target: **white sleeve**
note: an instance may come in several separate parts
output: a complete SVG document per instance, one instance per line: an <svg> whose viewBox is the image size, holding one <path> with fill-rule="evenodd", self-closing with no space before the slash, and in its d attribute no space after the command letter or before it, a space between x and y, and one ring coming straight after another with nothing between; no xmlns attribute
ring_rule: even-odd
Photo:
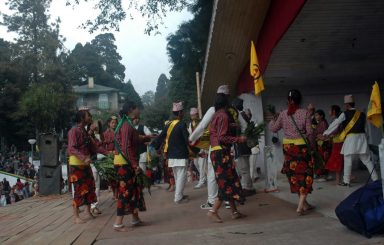
<svg viewBox="0 0 384 245"><path fill-rule="evenodd" d="M188 127L187 129L190 135L192 132L192 123L189 123L188 126Z"/></svg>
<svg viewBox="0 0 384 245"><path fill-rule="evenodd" d="M204 115L202 119L192 134L190 134L189 139L192 142L194 142L200 138L203 134L206 128L207 128L211 121L215 113L215 109L214 107L210 107L206 113Z"/></svg>
<svg viewBox="0 0 384 245"><path fill-rule="evenodd" d="M241 131L241 133L244 133L248 125L248 124L240 113L239 112L239 117L238 115Z"/></svg>
<svg viewBox="0 0 384 245"><path fill-rule="evenodd" d="M346 117L345 119L345 114L343 113L341 113L341 115L331 123L326 131L322 134L327 136L333 133L340 125L343 121L345 121Z"/></svg>
<svg viewBox="0 0 384 245"><path fill-rule="evenodd" d="M151 135L152 133L148 127L144 126L144 131L145 135Z"/></svg>

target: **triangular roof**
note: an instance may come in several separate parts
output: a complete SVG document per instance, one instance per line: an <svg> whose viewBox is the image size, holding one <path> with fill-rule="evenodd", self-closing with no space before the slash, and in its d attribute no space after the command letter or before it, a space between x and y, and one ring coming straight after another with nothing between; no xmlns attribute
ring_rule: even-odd
<svg viewBox="0 0 384 245"><path fill-rule="evenodd" d="M102 85L94 84L94 86L93 88L89 88L88 84L86 84L84 85L78 86L74 86L73 88L75 93L86 94L93 93L118 92L119 90L114 88L108 87Z"/></svg>

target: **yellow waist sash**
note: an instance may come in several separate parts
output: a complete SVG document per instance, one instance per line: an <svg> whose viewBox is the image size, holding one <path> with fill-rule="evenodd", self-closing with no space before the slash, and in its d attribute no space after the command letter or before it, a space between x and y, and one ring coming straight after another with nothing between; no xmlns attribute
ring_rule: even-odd
<svg viewBox="0 0 384 245"><path fill-rule="evenodd" d="M283 144L288 144L301 145L305 145L306 143L303 138L295 139L288 139L284 138L283 140Z"/></svg>
<svg viewBox="0 0 384 245"><path fill-rule="evenodd" d="M222 150L222 147L220 146L215 146L211 148L211 152L212 151Z"/></svg>
<svg viewBox="0 0 384 245"><path fill-rule="evenodd" d="M70 156L69 157L69 165L75 166L88 165L86 164L77 157L77 156L72 155Z"/></svg>
<svg viewBox="0 0 384 245"><path fill-rule="evenodd" d="M344 140L341 136L340 138L340 134L336 135L335 135L332 140L333 143L340 143L344 142Z"/></svg>
<svg viewBox="0 0 384 245"><path fill-rule="evenodd" d="M114 165L123 165L128 164L124 157L123 158L122 154L117 154L119 155L114 155Z"/></svg>

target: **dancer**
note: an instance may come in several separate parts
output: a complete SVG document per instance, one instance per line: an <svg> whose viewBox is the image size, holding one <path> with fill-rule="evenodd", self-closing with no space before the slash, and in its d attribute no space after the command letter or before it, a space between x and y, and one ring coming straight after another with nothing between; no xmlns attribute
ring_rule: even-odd
<svg viewBox="0 0 384 245"><path fill-rule="evenodd" d="M269 125L270 130L276 133L281 129L284 129L284 138L283 142L284 156L284 160L283 167L281 172L287 176L290 187L292 193L298 193L299 199L297 210L298 215L303 215L314 208L307 201L308 194L312 192L313 176L313 162L310 153L310 146L307 137L312 134L311 118L308 110L301 109L300 106L302 99L301 93L297 90L290 90L287 97L288 109L275 116Z"/></svg>
<svg viewBox="0 0 384 245"><path fill-rule="evenodd" d="M352 160L354 156L358 156L363 163L367 168L370 174L372 173L371 177L373 181L377 180L378 176L373 164L370 156L369 151L365 130L366 118L365 114L361 112L355 108L355 103L354 99L352 95L345 95L344 100L344 104L346 111L340 114L338 118L334 120L327 130L324 133L325 137L331 134L341 125L344 130L340 133L340 137L344 139L345 138L341 151L344 156L344 171L343 182L339 183L340 186L350 186L351 173L352 169Z"/></svg>
<svg viewBox="0 0 384 245"><path fill-rule="evenodd" d="M123 216L131 214L133 215L131 223L134 226L144 225L147 224L139 219L139 211L146 211L146 207L144 198L142 188L137 181L136 176L142 172L138 162L138 155L137 146L141 143L147 141L148 137L141 137L138 132L134 127L133 120L139 118L140 114L140 110L134 102L128 101L123 105L121 112L121 119L116 129L115 139L117 155L115 155L114 162L118 183L117 215L113 227L117 231L128 231L129 229L123 225Z"/></svg>
<svg viewBox="0 0 384 245"><path fill-rule="evenodd" d="M95 192L95 183L90 165L91 161L91 155L96 153L107 154L104 148L97 145L91 139L89 135L86 131L85 126L92 123L92 117L87 108L81 108L76 114L76 121L77 125L72 128L68 133L68 146L67 150L69 157L69 165L70 181L73 185L73 211L74 223L78 224L85 223L85 220L81 219L79 215L79 206L86 205L85 213L88 218L94 218L90 210L91 204L96 202L97 200Z"/></svg>
<svg viewBox="0 0 384 245"><path fill-rule="evenodd" d="M243 203L245 200L239 177L234 166L233 158L230 153L232 145L235 143L239 143L246 142L246 136L236 137L231 134L230 127L231 118L227 109L228 107L228 97L225 95L217 95L215 102L215 113L210 126L210 136L211 152L210 156L215 173L218 186L218 196L212 209L210 209L207 215L215 222L219 223L223 222L218 213L223 201L229 202L232 213L232 219L244 218L246 216L238 212L235 201Z"/></svg>

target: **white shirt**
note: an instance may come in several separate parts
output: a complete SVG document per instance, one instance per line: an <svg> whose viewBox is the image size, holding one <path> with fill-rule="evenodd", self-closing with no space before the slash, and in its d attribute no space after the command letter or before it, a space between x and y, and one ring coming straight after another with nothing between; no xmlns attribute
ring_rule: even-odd
<svg viewBox="0 0 384 245"><path fill-rule="evenodd" d="M196 142L203 134L205 130L209 125L215 113L215 109L214 107L210 107L204 115L202 119L198 125L189 137L189 140L192 142Z"/></svg>
<svg viewBox="0 0 384 245"><path fill-rule="evenodd" d="M340 153L344 155L363 154L367 154L369 151L367 140L365 133L362 133L358 134L348 134L343 144L343 145L342 149ZM339 117L333 121L326 131L324 131L323 135L329 135L333 133L341 124L343 122L346 120L345 113L341 113Z"/></svg>

